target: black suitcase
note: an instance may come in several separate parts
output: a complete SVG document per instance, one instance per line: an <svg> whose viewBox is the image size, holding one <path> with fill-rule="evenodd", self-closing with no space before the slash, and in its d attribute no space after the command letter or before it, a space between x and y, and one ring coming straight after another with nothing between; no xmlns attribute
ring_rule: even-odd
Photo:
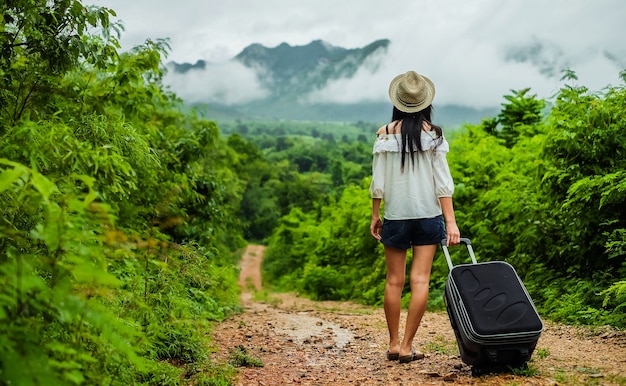
<svg viewBox="0 0 626 386"><path fill-rule="evenodd" d="M453 265L445 239L441 244L450 271L445 286L444 299L451 324L455 334L461 358L464 363L473 366L473 373L480 373L490 368L523 366L531 357L544 326L526 289L513 267L509 263L498 261L477 263L470 240L463 237L460 242L466 246L473 264Z"/></svg>

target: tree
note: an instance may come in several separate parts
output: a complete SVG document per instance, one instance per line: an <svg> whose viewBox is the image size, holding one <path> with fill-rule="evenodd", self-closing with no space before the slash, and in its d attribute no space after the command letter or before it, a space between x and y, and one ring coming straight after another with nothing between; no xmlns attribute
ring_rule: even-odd
<svg viewBox="0 0 626 386"><path fill-rule="evenodd" d="M497 117L497 122L501 128L499 131L495 131L496 136L503 139L507 147L512 147L520 137L532 137L538 133L537 128L543 117L543 110L545 107L545 101L536 99L536 95L528 96L527 95L531 88L527 88L518 91L512 90L513 95L505 95L504 98L510 103L502 103L503 108Z"/></svg>
<svg viewBox="0 0 626 386"><path fill-rule="evenodd" d="M546 198L552 202L555 220L554 227L551 231L556 245L555 252L547 255L548 260L555 268L585 276L602 271L608 271L614 274L624 269L619 257L623 258L623 254L608 253L607 246L615 251L616 243L624 245L620 230L626 229L626 214L623 203L626 198L624 191L626 163L626 134L623 129L626 124L622 109L626 102L626 91L623 87L606 89L603 94L589 94L584 87L566 86L559 95L548 121L547 138L543 151L547 169L543 177Z"/></svg>
<svg viewBox="0 0 626 386"><path fill-rule="evenodd" d="M34 120L56 111L43 110L39 108L47 103L38 103L41 99L54 94L58 84L58 77L78 67L84 62L88 63L98 68L105 68L114 62L119 44L112 32L119 32L119 26L111 23L109 17L115 15L114 11L103 7L86 7L76 0L67 0L51 2L44 1L13 0L0 3L0 13L4 27L0 36L0 100L0 115L3 119L1 126L14 125L25 116ZM101 28L102 36L92 36L84 34L88 29L94 27Z"/></svg>
<svg viewBox="0 0 626 386"><path fill-rule="evenodd" d="M181 101L162 87L161 81L166 43L149 41L120 56L115 50L117 41L109 36L109 9L82 6L79 1L17 1L0 3L0 15L5 23L0 34L0 203L3 213L0 230L0 384L102 384L177 383L184 375L194 382L205 375L197 372L208 358L206 337L198 333L237 308L238 297L232 251L242 245L241 228L236 213L243 188L234 170L239 167L237 155L221 139L216 125L183 108ZM229 378L216 371L214 380L227 384Z"/></svg>

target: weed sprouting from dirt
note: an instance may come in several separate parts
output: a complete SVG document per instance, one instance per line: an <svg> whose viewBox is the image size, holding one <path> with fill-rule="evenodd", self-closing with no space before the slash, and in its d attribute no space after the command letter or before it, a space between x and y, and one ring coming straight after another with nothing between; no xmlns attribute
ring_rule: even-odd
<svg viewBox="0 0 626 386"><path fill-rule="evenodd" d="M229 362L232 366L237 367L263 367L264 365L262 361L250 355L247 350L244 346L239 345L235 346L229 357Z"/></svg>

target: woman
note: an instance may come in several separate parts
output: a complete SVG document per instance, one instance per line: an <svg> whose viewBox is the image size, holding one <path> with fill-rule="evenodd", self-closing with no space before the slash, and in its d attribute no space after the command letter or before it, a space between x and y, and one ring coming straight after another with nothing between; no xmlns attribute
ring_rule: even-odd
<svg viewBox="0 0 626 386"><path fill-rule="evenodd" d="M432 106L435 90L432 80L413 71L409 71L394 78L389 86L389 96L393 105L392 121L378 130L373 152L373 173L370 191L373 200L371 230L372 236L384 244L387 271L384 298L384 307L389 334L389 346L386 359L407 363L425 356L413 348L413 341L426 308L432 263L439 243L446 237L448 245L459 244L460 233L455 220L452 198L454 186L446 158L449 147L440 127L431 122ZM403 339L399 335L402 290L405 284L407 251L412 248L412 262L410 270L410 281L411 295ZM384 200L384 222L380 219L381 204Z"/></svg>

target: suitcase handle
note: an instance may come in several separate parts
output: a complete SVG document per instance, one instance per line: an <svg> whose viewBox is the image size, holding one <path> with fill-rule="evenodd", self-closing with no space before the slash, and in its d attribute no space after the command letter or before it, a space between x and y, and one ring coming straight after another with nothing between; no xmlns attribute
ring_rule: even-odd
<svg viewBox="0 0 626 386"><path fill-rule="evenodd" d="M473 264L478 264L471 244L471 240L468 238L460 238L460 244L464 244L467 248L471 259ZM450 255L447 244L447 239L441 239L441 244L447 263L450 271L454 267Z"/></svg>

